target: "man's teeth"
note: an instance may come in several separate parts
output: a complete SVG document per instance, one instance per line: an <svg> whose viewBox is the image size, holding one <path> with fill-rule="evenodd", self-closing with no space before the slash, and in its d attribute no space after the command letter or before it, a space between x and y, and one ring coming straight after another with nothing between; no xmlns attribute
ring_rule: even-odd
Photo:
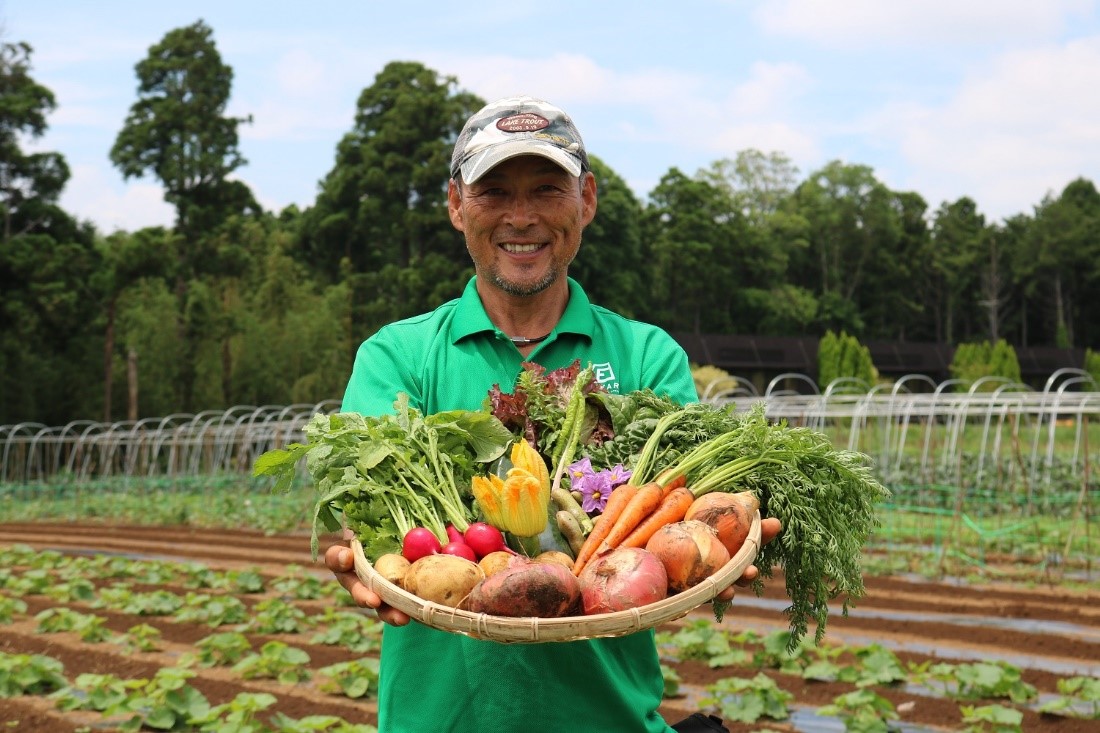
<svg viewBox="0 0 1100 733"><path fill-rule="evenodd" d="M504 249L509 252L518 254L535 252L539 249L540 245L536 244L505 244Z"/></svg>

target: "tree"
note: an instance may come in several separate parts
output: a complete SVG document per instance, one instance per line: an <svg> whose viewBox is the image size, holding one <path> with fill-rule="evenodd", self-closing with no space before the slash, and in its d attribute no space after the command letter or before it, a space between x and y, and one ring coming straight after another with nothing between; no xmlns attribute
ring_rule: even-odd
<svg viewBox="0 0 1100 733"><path fill-rule="evenodd" d="M595 156L589 156L599 193L599 206L594 220L584 231L584 242L569 271L583 285L591 301L631 317L647 319L652 311L653 279L657 275L646 266L650 259L642 234L641 220L642 206L625 181Z"/></svg>
<svg viewBox="0 0 1100 733"><path fill-rule="evenodd" d="M863 333L865 325L863 318L864 290L870 283L872 266L900 266L895 255L901 234L899 217L894 194L875 178L870 167L833 161L809 176L796 190L790 200L793 213L799 214L806 225L802 233L805 243L804 253L792 268L795 283L812 290L817 295L820 305L819 323L822 328L846 329L854 333Z"/></svg>
<svg viewBox="0 0 1100 733"><path fill-rule="evenodd" d="M730 331L729 313L735 309L735 300L751 285L740 277L744 270L733 266L738 260L738 241L744 230L743 216L730 211L728 199L721 190L705 181L689 178L673 167L650 194L650 203L645 212L646 236L652 249L653 275L651 279L656 307L650 318L669 329L697 333Z"/></svg>
<svg viewBox="0 0 1100 733"><path fill-rule="evenodd" d="M233 79L232 68L223 63L213 41L211 28L200 20L189 26L172 30L148 50L148 56L136 65L139 99L133 104L109 154L112 162L127 179L153 173L165 187L165 199L177 208L177 228L188 237L207 231L233 213L258 210L252 194L242 182L226 180L230 174L246 162L238 150L238 125L252 119L225 116Z"/></svg>
<svg viewBox="0 0 1100 733"><path fill-rule="evenodd" d="M734 160L722 159L713 163L709 169L700 170L697 177L724 191L730 199L733 209L741 213L753 226L766 227L771 217L780 212L782 203L791 195L797 183L798 169L785 155L779 152L764 153L755 149L748 149L738 153Z"/></svg>
<svg viewBox="0 0 1100 733"><path fill-rule="evenodd" d="M202 281L204 276L219 277L225 275L225 253L215 236L217 229L237 213L258 214L260 209L246 185L227 177L245 162L238 150L238 126L251 118L235 118L224 115L231 90L233 74L231 67L223 63L213 41L211 28L201 21L171 31L135 66L139 99L133 104L109 154L126 179L153 173L165 186L165 199L177 208L176 231L182 235L173 274L178 309L176 333L184 352L181 368L180 401L182 409L192 408L202 318L223 322L211 313L211 285Z"/></svg>
<svg viewBox="0 0 1100 733"><path fill-rule="evenodd" d="M980 307L980 269L984 263L983 250L987 231L984 217L978 210L976 202L968 197L963 197L954 202L942 204L933 216L931 260L934 273L934 301L932 307L937 323L936 340L952 343L969 338L977 327L973 320Z"/></svg>
<svg viewBox="0 0 1100 733"><path fill-rule="evenodd" d="M0 43L0 211L3 217L0 239L5 245L14 235L35 232L50 232L50 223L58 219L64 220L68 229L72 230L71 221L54 205L71 173L62 155L53 152L24 153L20 145L20 136L41 137L47 128L46 117L56 106L54 95L49 89L36 82L30 75L32 47L25 43Z"/></svg>
<svg viewBox="0 0 1100 733"><path fill-rule="evenodd" d="M457 90L457 81L414 62L391 62L375 78L374 83L359 95L354 127L338 143L334 168L324 177L315 205L302 216L301 239L304 258L329 281L350 280L354 329L360 339L387 321L435 307L446 299L457 296L472 270L461 236L452 228L447 211L446 195L451 149L466 119L484 104L477 96Z"/></svg>

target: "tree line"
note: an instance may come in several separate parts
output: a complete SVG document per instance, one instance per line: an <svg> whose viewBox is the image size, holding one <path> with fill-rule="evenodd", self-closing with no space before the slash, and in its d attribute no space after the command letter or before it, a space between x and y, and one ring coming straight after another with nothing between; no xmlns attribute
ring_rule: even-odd
<svg viewBox="0 0 1100 733"><path fill-rule="evenodd" d="M64 211L57 202L70 174L62 154L26 151L26 141L43 135L57 99L32 74L33 47L24 42L0 43L0 424L136 418L246 405L313 403L341 396L358 343L389 321L425 311L457 295L473 272L462 239L449 224L445 196L451 147L465 119L486 101L461 87L459 80L412 61L392 61L360 92L352 125L335 146L334 160L311 205L266 212L235 173L248 164L239 150L239 129L251 119L226 116L234 72L219 56L211 27L202 21L169 31L134 65L139 92L110 150L110 160L124 178L153 177L176 212L174 226L106 233ZM597 303L676 332L805 335L845 332L860 340L964 342L1000 339L1017 346L1100 347L1100 269L1100 193L1083 177L1036 203L1032 210L992 223L968 196L931 208L918 192L891 190L865 165L834 161L803 176L783 153L749 149L690 174L673 166L643 200L593 150L592 163L600 189L600 208L571 271Z"/></svg>

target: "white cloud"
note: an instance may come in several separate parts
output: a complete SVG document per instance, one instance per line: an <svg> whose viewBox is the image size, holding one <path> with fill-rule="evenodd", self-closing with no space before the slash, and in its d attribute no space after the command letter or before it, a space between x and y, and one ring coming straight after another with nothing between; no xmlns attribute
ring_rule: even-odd
<svg viewBox="0 0 1100 733"><path fill-rule="evenodd" d="M175 218L175 209L163 201L163 190L159 185L143 182L138 182L127 185L110 180L105 177L103 168L87 165L77 165L72 168L72 175L61 197L60 206L79 220L93 221L102 234L108 234L117 230L134 231L147 226L172 226Z"/></svg>
<svg viewBox="0 0 1100 733"><path fill-rule="evenodd" d="M757 22L768 32L805 39L830 47L889 47L897 44L916 45L962 44L970 46L1025 39L1046 38L1062 31L1078 16L1095 12L1097 3L1092 0L932 0L772 0L761 4L756 13Z"/></svg>
<svg viewBox="0 0 1100 733"><path fill-rule="evenodd" d="M1065 184L1080 176L1100 181L1100 96L1092 92L1100 87L1100 37L1065 44L1005 54L972 71L947 102L938 107L907 105L886 110L871 124L883 138L893 136L913 172L908 185L924 195L932 207L966 194L974 198L985 213L995 219L1027 212L1048 192L1058 193Z"/></svg>

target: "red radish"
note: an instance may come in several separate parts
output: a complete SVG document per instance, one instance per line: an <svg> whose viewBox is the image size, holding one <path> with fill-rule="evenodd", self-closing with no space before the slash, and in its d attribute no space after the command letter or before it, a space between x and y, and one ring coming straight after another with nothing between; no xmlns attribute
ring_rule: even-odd
<svg viewBox="0 0 1100 733"><path fill-rule="evenodd" d="M431 530L423 527L417 527L408 531L402 540L402 553L411 563L423 557L440 553L442 549L439 540Z"/></svg>
<svg viewBox="0 0 1100 733"><path fill-rule="evenodd" d="M440 552L443 554L459 556L476 563L478 559L473 549L464 542L460 542L452 541L443 546Z"/></svg>
<svg viewBox="0 0 1100 733"><path fill-rule="evenodd" d="M696 585L723 567L730 559L730 554L719 539L715 529L699 520L686 520L664 526L655 532L646 545L646 550L657 556L665 568L668 578L669 591L679 592Z"/></svg>
<svg viewBox="0 0 1100 733"><path fill-rule="evenodd" d="M665 569L659 559L642 548L629 547L616 549L596 556L586 565L579 578L585 614L609 613L643 606L664 599L667 594L668 583Z"/></svg>
<svg viewBox="0 0 1100 733"><path fill-rule="evenodd" d="M503 534L496 527L484 522L475 522L470 524L464 535L465 543L470 546L480 559L495 551L503 551L515 554L513 550L507 547Z"/></svg>
<svg viewBox="0 0 1100 733"><path fill-rule="evenodd" d="M463 535L453 524L448 523L446 526L446 532L450 542L465 542Z"/></svg>

